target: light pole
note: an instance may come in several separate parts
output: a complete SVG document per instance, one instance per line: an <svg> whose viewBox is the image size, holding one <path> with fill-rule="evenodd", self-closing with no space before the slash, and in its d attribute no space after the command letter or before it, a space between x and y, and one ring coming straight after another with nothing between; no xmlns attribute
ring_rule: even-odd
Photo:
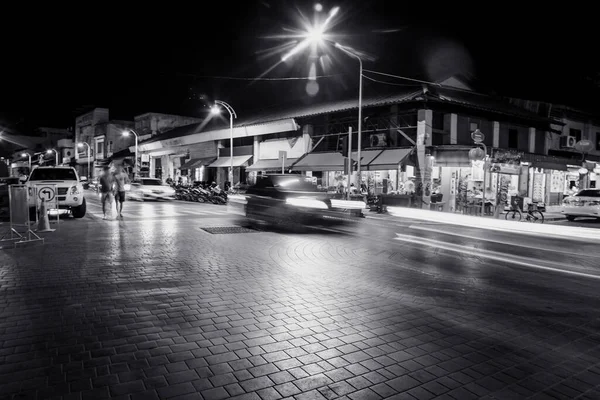
<svg viewBox="0 0 600 400"><path fill-rule="evenodd" d="M361 155L362 133L362 105L363 73L363 68L362 59L358 55L339 43L335 43L335 47L341 50L346 54L358 60L359 64L359 88L358 111L358 132L357 155L357 169L358 187L360 191L362 186L361 171Z"/></svg>
<svg viewBox="0 0 600 400"><path fill-rule="evenodd" d="M31 159L31 155L28 153L23 153L22 152L21 157L28 157L28 164L29 170L31 173L31 165L32 167Z"/></svg>
<svg viewBox="0 0 600 400"><path fill-rule="evenodd" d="M134 170L134 174L133 178L136 179L138 175L138 135L133 129L129 129L122 132L123 136L128 137L130 133L134 133L133 134L135 138L135 151Z"/></svg>
<svg viewBox="0 0 600 400"><path fill-rule="evenodd" d="M227 103L219 100L215 100L215 105L211 109L211 113L215 114L220 114L220 106L224 108L229 112L230 118L230 165L229 178L230 186L233 186L233 167L234 169L233 162L233 119L238 117L237 116L234 109Z"/></svg>
<svg viewBox="0 0 600 400"><path fill-rule="evenodd" d="M79 144L78 142L78 147L84 147L84 145L87 146L87 161L88 169L87 171L89 181L92 178L91 173L91 169L90 165L91 159L91 146L86 142L80 142Z"/></svg>
<svg viewBox="0 0 600 400"><path fill-rule="evenodd" d="M48 149L46 153L48 154L52 154L53 151L55 154L55 166L58 166L59 164L59 156L58 151L57 151L54 149Z"/></svg>

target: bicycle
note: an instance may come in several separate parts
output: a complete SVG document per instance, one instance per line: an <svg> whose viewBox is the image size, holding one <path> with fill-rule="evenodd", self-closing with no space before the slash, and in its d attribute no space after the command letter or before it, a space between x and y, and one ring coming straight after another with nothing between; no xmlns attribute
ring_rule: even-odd
<svg viewBox="0 0 600 400"><path fill-rule="evenodd" d="M544 214L537 208L537 204L528 204L527 212L525 216L525 220L529 222L536 223L544 223ZM518 204L517 207L511 206L511 209L506 213L505 218L507 220L514 220L521 221L523 218L523 211Z"/></svg>

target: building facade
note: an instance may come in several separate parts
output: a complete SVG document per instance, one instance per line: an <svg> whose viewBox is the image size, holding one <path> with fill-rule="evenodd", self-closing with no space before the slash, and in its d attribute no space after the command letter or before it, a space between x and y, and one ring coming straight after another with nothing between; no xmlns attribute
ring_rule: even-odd
<svg viewBox="0 0 600 400"><path fill-rule="evenodd" d="M134 130L142 141L169 129L202 121L197 118L157 113L147 113L134 117L134 121L120 120L111 120L109 116L109 110L105 108L97 108L76 118L75 125L75 142L80 145L76 154L78 168L81 175L95 177L100 173L102 167L111 163L124 163L130 170L133 166L134 151L129 148L135 143L134 135L123 135L127 131ZM141 173L149 171L149 165L143 159L138 161Z"/></svg>
<svg viewBox="0 0 600 400"><path fill-rule="evenodd" d="M470 134L477 129L485 133L485 142L491 157L493 149L526 154L545 154L546 133L550 128L551 120L494 98L474 93L459 82L444 82L443 88L425 88L397 94L364 99L360 162L361 166L360 183L354 170L349 178L347 156L341 153L349 131L353 131L352 148L353 169L358 169L357 100L340 101L308 106L242 119L233 128L233 153L230 149L230 131L227 126L204 129L201 123L165 132L141 143L139 149L149 159L159 159L172 163L175 179L180 175L190 181L216 181L224 187L233 161L234 183L255 181L257 175L268 172L300 173L311 176L314 182L324 190L333 192L343 190L351 183L365 187L373 194L402 194L415 191L428 202L434 189L446 197L443 209L455 211L459 202L459 186L466 191L465 196L483 192L483 165L474 165L467 154L474 145ZM499 174L487 171L486 189L498 191ZM528 186L528 181L510 179L510 188L515 192ZM519 169L517 177L527 174Z"/></svg>

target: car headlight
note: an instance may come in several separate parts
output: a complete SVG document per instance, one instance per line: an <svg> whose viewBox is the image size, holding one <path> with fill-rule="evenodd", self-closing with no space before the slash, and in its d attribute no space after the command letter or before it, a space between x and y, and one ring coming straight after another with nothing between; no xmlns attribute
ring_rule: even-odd
<svg viewBox="0 0 600 400"><path fill-rule="evenodd" d="M319 209L328 209L327 205L323 202L315 199L299 198L286 198L286 204L292 205L298 207L310 208Z"/></svg>
<svg viewBox="0 0 600 400"><path fill-rule="evenodd" d="M70 192L71 195L75 195L80 193L78 188L76 187L78 186L72 186Z"/></svg>

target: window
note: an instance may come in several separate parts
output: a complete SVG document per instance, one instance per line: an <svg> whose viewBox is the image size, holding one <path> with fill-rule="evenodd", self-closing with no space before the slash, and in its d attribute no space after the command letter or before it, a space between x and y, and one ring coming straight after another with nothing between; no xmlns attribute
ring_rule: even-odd
<svg viewBox="0 0 600 400"><path fill-rule="evenodd" d="M439 112L433 112L432 119L432 128L435 129L443 130L444 128L444 114Z"/></svg>
<svg viewBox="0 0 600 400"><path fill-rule="evenodd" d="M600 190L583 190L577 194L575 195L578 197L600 197Z"/></svg>
<svg viewBox="0 0 600 400"><path fill-rule="evenodd" d="M477 122L470 122L470 132L472 132L478 129L479 129L479 123Z"/></svg>
<svg viewBox="0 0 600 400"><path fill-rule="evenodd" d="M141 182L144 185L157 186L161 186L162 184L161 180L159 179L147 178L149 179L142 179Z"/></svg>
<svg viewBox="0 0 600 400"><path fill-rule="evenodd" d="M99 154L103 154L103 150L104 142L96 142L96 153Z"/></svg>
<svg viewBox="0 0 600 400"><path fill-rule="evenodd" d="M518 130L516 129L509 129L508 132L508 148L511 149L517 149L518 147Z"/></svg>
<svg viewBox="0 0 600 400"><path fill-rule="evenodd" d="M304 177L296 176L273 176L272 179L274 183L274 186L278 188L278 189L295 191L315 191L316 187L312 183L312 179Z"/></svg>
<svg viewBox="0 0 600 400"><path fill-rule="evenodd" d="M571 136L575 137L577 142L581 140L582 138L582 131L579 129L575 129L571 128L570 131L570 136Z"/></svg>
<svg viewBox="0 0 600 400"><path fill-rule="evenodd" d="M66 180L70 180L72 181L77 180L74 170L69 168L38 168L33 170L30 180L33 181L56 180L59 181Z"/></svg>

